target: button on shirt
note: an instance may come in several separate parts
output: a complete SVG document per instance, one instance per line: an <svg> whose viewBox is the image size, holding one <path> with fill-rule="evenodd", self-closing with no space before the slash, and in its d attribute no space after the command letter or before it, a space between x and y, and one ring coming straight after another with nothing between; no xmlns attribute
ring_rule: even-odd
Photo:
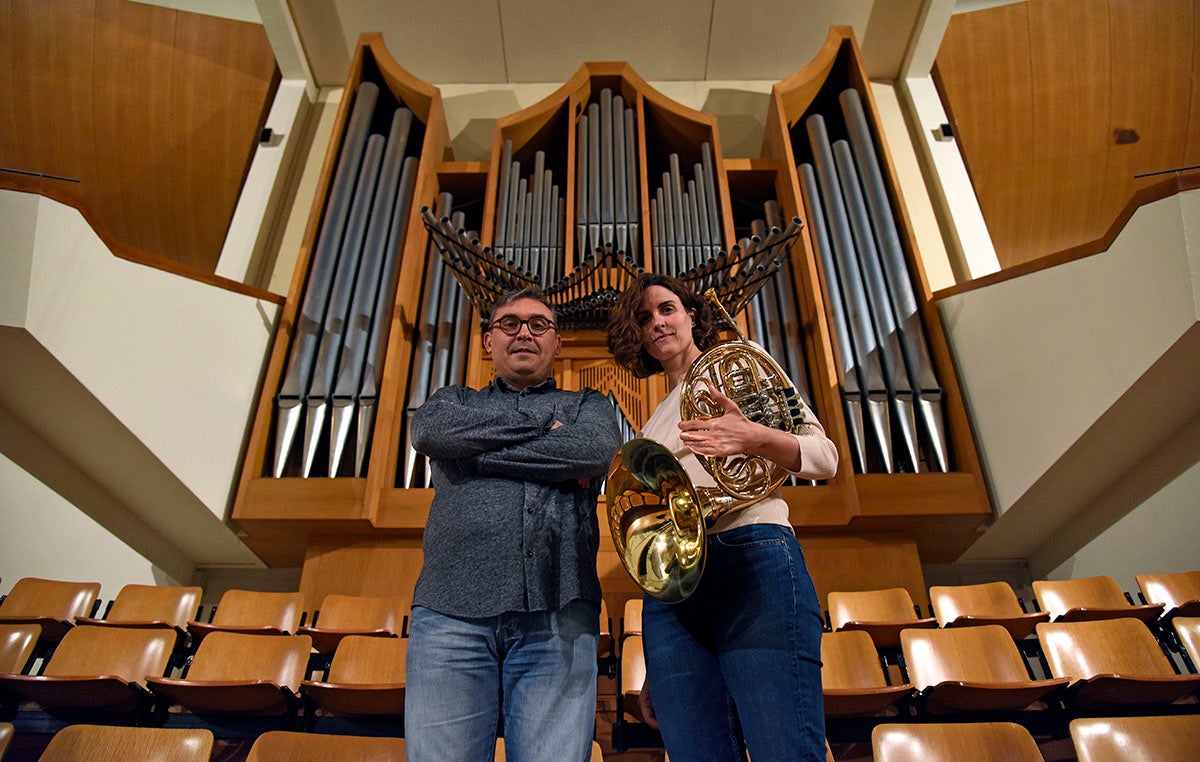
<svg viewBox="0 0 1200 762"><path fill-rule="evenodd" d="M452 385L438 390L412 415L413 448L430 457L435 494L424 533L424 564L415 588L413 603L453 617L490 617L506 612L551 611L581 598L600 606L600 587L596 569L599 533L596 511L597 487L621 443L615 409L603 395L589 388L579 392L560 390L553 379L518 391L499 378L480 391ZM580 478L592 480L585 488Z"/></svg>

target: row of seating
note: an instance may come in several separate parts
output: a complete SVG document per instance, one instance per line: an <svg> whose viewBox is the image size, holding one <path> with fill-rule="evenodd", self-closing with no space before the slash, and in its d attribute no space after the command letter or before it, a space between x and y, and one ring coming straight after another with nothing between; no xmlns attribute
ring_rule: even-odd
<svg viewBox="0 0 1200 762"><path fill-rule="evenodd" d="M1014 723L994 723L881 724L872 731L871 742L874 762L959 762L966 759L1011 762L1044 762L1045 758L1034 738L1025 727ZM1127 762L1131 760L1152 760L1156 762L1191 762L1200 758L1200 715L1179 716L1156 716L1080 718L1071 721L1068 732L1078 762Z"/></svg>
<svg viewBox="0 0 1200 762"><path fill-rule="evenodd" d="M1176 617L1200 617L1200 571L1166 574L1137 575L1142 603L1134 603L1112 577L1106 575L1068 580L1041 580L1033 582L1036 611L1029 612L1008 583L1000 581L971 585L929 587L931 616L924 618L906 588L828 593L827 630L867 630L880 648L899 646L899 631L914 628L944 628L991 624L1003 626L1017 640L1028 637L1039 622L1068 622L1120 617L1133 617L1145 622L1167 624ZM641 634L641 599L632 599L626 605L621 637Z"/></svg>
<svg viewBox="0 0 1200 762"><path fill-rule="evenodd" d="M404 713L406 639L351 635L342 639L324 673L310 672L312 640L308 635L257 635L216 631L203 639L187 666L172 677L171 656L174 636L168 630L82 626L67 631L39 674L0 673L0 692L6 692L10 704L17 700L32 701L47 712L73 717L84 711L127 715L139 724L160 724L173 705L197 714L220 713L290 716L305 705L307 718L319 712L343 715L384 715L398 717ZM4 630L35 626L0 625L0 640Z"/></svg>
<svg viewBox="0 0 1200 762"><path fill-rule="evenodd" d="M263 634L306 634L313 638L314 646L321 653L332 654L342 636L353 634L397 637L405 635L410 602L407 598L342 595L328 595L310 618L304 610L301 592L265 592L235 589L225 591L217 605L210 608L208 620L200 620L202 588L127 584L109 604L102 618L97 616L99 583L26 578L19 580L0 604L0 624L38 624L41 628L40 640L56 644L71 627L79 625L132 627L174 630L181 643L186 641L194 648L207 634L218 631Z"/></svg>
<svg viewBox="0 0 1200 762"><path fill-rule="evenodd" d="M1082 714L1200 710L1200 679L1194 665L1200 663L1200 617L1180 616L1190 608L1175 605L1170 616L1140 617L1147 608L1125 600L1125 606L1061 605L1061 613L1014 614L1011 619L968 600L1009 601L1019 610L1015 596L1006 583L966 587L966 596L953 597L963 589L933 588L930 596L941 603L938 619L922 619L903 589L828 596L837 628L822 635L822 673L827 721L838 727L838 718L865 718L871 721L842 725L859 733L889 718L910 721L952 717L959 720L975 715L987 719L1010 713L1026 713L1023 719L1050 732L1065 732L1065 720ZM637 701L646 677L641 638L641 602L635 599L625 607L618 690L618 722L643 723ZM1176 647L1186 668L1181 670L1168 654ZM1173 635L1168 647L1158 637L1165 628ZM957 604L952 618L944 601L952 598ZM630 737L638 735L622 729L613 736Z"/></svg>
<svg viewBox="0 0 1200 762"><path fill-rule="evenodd" d="M210 730L198 728L143 728L80 724L68 726L56 733L40 756L40 762L109 762L114 759L168 759L174 762L208 762L213 758L214 736ZM322 762L333 759L343 762L403 762L406 758L403 738L320 734L285 731L268 731L255 738L246 758L247 762L286 760L293 762ZM0 723L0 759L2 759L13 733L12 724ZM506 760L504 740L497 739L494 759L498 762ZM598 743L593 742L591 762L602 762L603 757Z"/></svg>

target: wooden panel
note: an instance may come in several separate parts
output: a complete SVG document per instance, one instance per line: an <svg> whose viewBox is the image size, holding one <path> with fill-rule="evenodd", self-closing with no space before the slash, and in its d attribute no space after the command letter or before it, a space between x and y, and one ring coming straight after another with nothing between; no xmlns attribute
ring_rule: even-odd
<svg viewBox="0 0 1200 762"><path fill-rule="evenodd" d="M1155 3L1155 13L1147 14L1145 4L1134 0L1110 0L1111 100L1108 135L1110 146L1105 188L1105 209L1120 209L1132 191L1149 186L1163 177L1134 178L1136 174L1162 171L1186 165L1186 132L1180 128L1180 116L1188 112L1191 94L1193 29L1193 0L1163 0Z"/></svg>
<svg viewBox="0 0 1200 762"><path fill-rule="evenodd" d="M1027 243L1025 226L1017 224L1035 210L1029 208L1027 185L1033 170L1032 146L1034 129L1032 95L1033 86L1030 65L1028 3L1016 3L954 16L941 43L935 73L956 130L956 139L963 153L979 203L989 221L989 233L998 252L1020 251Z"/></svg>
<svg viewBox="0 0 1200 762"><path fill-rule="evenodd" d="M94 109L92 83L95 29L94 4L86 0L10 0L9 17L0 25L11 28L10 67L13 86L11 97L16 134L12 143L16 153L0 156L0 165L31 171L70 177L81 180L85 189L96 177L91 147Z"/></svg>
<svg viewBox="0 0 1200 762"><path fill-rule="evenodd" d="M1071 0L1033 0L954 16L945 35L935 71L1002 267L1011 268L1070 250L1074 259L1093 252L1134 195L1162 178L1135 178L1135 174L1166 170L1200 163L1200 93L1195 73L1200 70L1200 47L1193 0L1078 2Z"/></svg>
<svg viewBox="0 0 1200 762"><path fill-rule="evenodd" d="M270 104L264 96L274 91L277 74L271 49L263 26L240 23L199 14L179 13L172 62L171 121L159 128L172 136L170 150L155 176L163 184L172 173L180 173L191 180L173 187L171 211L181 222L172 227L171 249L178 260L215 270L228 226Z"/></svg>
<svg viewBox="0 0 1200 762"><path fill-rule="evenodd" d="M906 589L915 603L927 609L929 601L916 544L911 540L883 535L879 536L835 537L800 535L800 542L823 609L827 606L828 592L846 592L875 590L899 587Z"/></svg>
<svg viewBox="0 0 1200 762"><path fill-rule="evenodd" d="M0 166L75 178L79 183L48 180L33 184L17 175L0 175L2 187L39 192L79 208L104 241L122 256L186 275L212 274L278 78L274 57L262 26L120 0L11 0L0 7L0 34L5 34L5 104L0 107Z"/></svg>
<svg viewBox="0 0 1200 762"><path fill-rule="evenodd" d="M423 554L420 539L384 537L342 536L334 535L317 539L309 546L304 562L300 585L306 611L317 608L328 594L360 595L375 597L401 597L411 600L413 589L423 561Z"/></svg>
<svg viewBox="0 0 1200 762"><path fill-rule="evenodd" d="M185 133L173 122L171 101L165 95L172 91L172 61L177 12L164 8L111 0L97 3L96 58L110 63L94 71L95 123L95 154L97 165L96 201L108 226L130 245L147 251L176 252L172 226L182 221L173 213L172 188L157 182L156 167L173 161L172 147L185 140ZM196 260L190 255L184 260L194 264ZM153 92L158 97L142 97Z"/></svg>

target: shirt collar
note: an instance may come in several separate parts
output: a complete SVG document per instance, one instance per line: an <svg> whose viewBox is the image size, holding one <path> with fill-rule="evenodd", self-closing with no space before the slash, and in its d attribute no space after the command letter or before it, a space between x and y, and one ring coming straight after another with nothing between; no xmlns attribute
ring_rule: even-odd
<svg viewBox="0 0 1200 762"><path fill-rule="evenodd" d="M526 387L523 391L536 392L541 393L555 390L557 386L555 378L551 376L541 383ZM503 392L513 392L517 391L502 377L496 376L493 381L493 385Z"/></svg>

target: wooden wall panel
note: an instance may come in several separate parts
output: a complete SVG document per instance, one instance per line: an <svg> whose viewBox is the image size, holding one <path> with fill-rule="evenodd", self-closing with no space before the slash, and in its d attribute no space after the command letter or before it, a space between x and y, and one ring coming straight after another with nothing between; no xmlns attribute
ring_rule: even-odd
<svg viewBox="0 0 1200 762"><path fill-rule="evenodd" d="M1019 227L1005 223L1025 218L1029 212L1026 187L1033 170L1030 147L1033 142L1032 74L1030 68L1027 3L1017 3L954 17L944 37L937 61L954 61L953 66L939 66L937 72L943 92L950 93L947 105L980 205L987 213L989 231L997 251L1014 251L1026 246ZM1005 28L1009 32L1000 45L993 30ZM969 92L972 97L959 97L961 92Z"/></svg>
<svg viewBox="0 0 1200 762"><path fill-rule="evenodd" d="M85 188L89 199L100 209L107 226L120 234L129 245L149 251L161 250L160 242L175 241L171 230L177 219L172 210L171 188L152 181L156 165L170 160L170 145L182 137L173 125L169 101L161 98L141 98L143 93L168 93L172 87L171 65L176 13L164 8L112 1L97 4L96 58L110 63L94 70L95 123L94 152L97 163L96 183ZM140 108L128 108L130 104L140 102Z"/></svg>
<svg viewBox="0 0 1200 762"><path fill-rule="evenodd" d="M12 78L11 100L16 131L12 144L17 153L0 156L0 165L79 179L84 183L94 181L96 174L91 154L93 127L92 70L94 27L93 3L83 0L60 0L56 2L37 2L30 0L11 0L9 21L0 24L9 27L12 36L6 64Z"/></svg>
<svg viewBox="0 0 1200 762"><path fill-rule="evenodd" d="M0 4L0 64L4 69L0 99L0 166L72 178L81 182L37 181L23 175L0 173L0 187L38 191L78 208L116 253L162 267L162 258L200 275L213 273L279 75L263 26L120 0L6 0Z"/></svg>
<svg viewBox="0 0 1200 762"><path fill-rule="evenodd" d="M954 16L944 38L935 71L1002 267L1009 268L1099 241L1127 206L1135 193L1162 178L1134 178L1135 174L1200 164L1200 99L1196 73L1200 71L1200 33L1196 28L1196 0L1080 2L1076 0L1034 0Z"/></svg>

